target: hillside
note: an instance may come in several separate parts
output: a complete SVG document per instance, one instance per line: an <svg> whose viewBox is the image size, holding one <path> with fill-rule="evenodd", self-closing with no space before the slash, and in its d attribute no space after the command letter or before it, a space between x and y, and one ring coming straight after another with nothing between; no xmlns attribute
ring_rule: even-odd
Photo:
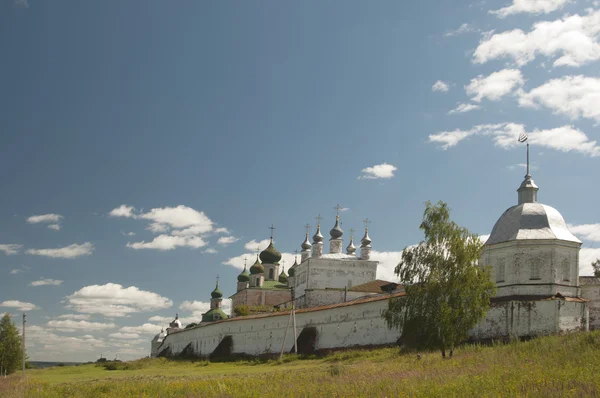
<svg viewBox="0 0 600 398"><path fill-rule="evenodd" d="M42 397L128 397L149 396L172 397L263 397L318 396L338 397L361 396L536 396L560 396L583 397L600 395L600 332L538 338L529 341L490 346L466 345L456 350L453 359L443 360L439 353L424 353L419 360L415 354L401 354L397 348L385 348L368 351L356 350L336 353L324 358L300 359L288 354L282 362L256 360L218 363L202 361L191 362L148 359L121 364L127 370L107 370L100 366L90 365L31 370L27 371L27 381L22 383L18 374L0 381L0 396L13 397L31 396Z"/></svg>

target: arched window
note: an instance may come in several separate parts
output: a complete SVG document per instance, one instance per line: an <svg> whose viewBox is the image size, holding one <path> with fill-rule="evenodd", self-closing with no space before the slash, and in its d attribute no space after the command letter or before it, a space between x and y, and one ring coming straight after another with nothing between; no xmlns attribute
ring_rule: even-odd
<svg viewBox="0 0 600 398"><path fill-rule="evenodd" d="M564 258L562 261L562 267L561 265L562 271L562 280L565 281L570 281L570 266L568 258Z"/></svg>
<svg viewBox="0 0 600 398"><path fill-rule="evenodd" d="M496 282L504 282L505 280L505 259L501 257L498 261L496 269Z"/></svg>
<svg viewBox="0 0 600 398"><path fill-rule="evenodd" d="M533 280L540 280L541 278L541 260L539 259L533 259L531 264L530 279Z"/></svg>

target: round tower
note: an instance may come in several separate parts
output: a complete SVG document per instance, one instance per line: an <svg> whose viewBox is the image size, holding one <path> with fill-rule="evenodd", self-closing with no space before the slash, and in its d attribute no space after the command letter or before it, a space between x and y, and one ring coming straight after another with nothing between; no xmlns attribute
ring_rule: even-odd
<svg viewBox="0 0 600 398"><path fill-rule="evenodd" d="M279 262L282 256L280 252L274 247L273 238L271 235L269 246L260 253L260 259L262 263L264 270L265 280L276 280L279 272Z"/></svg>
<svg viewBox="0 0 600 398"><path fill-rule="evenodd" d="M250 268L250 283L252 287L259 287L263 285L264 279L264 268L260 262L258 254L255 262Z"/></svg>

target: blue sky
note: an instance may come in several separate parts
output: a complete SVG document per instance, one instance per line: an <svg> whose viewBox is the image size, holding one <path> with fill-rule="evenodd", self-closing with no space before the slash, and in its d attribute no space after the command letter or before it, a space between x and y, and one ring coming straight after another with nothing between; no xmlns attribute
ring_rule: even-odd
<svg viewBox="0 0 600 398"><path fill-rule="evenodd" d="M534 180L540 187L539 200L560 210L582 241L581 273L590 274L590 262L600 256L600 217L597 213L600 110L597 105L600 95L600 3L591 1L550 0L544 3L531 0L443 1L218 2L104 1L100 2L21 0L1 0L0 5L0 107L0 168L4 171L0 210L0 310L15 314L27 309L30 329L29 357L40 360L93 360L100 355L132 358L147 355L150 339L177 311L190 323L205 310L217 274L224 294L231 295L245 255L251 258L255 244L269 238L269 225L275 224L275 243L289 266L304 237L304 226L321 213L325 232L333 226L336 203L347 209L341 213L344 231L353 228L362 236L364 217L369 217L374 254L381 263L378 278L391 279L402 248L422 239L418 228L425 200L448 202L455 220L478 234L487 235L502 212L517 201L516 190L524 176L525 148L517 143L519 132L529 133Z"/></svg>

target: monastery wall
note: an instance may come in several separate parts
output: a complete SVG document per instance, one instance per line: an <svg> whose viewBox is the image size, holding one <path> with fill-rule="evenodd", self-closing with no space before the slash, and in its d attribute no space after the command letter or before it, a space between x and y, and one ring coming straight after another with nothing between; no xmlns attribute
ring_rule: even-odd
<svg viewBox="0 0 600 398"><path fill-rule="evenodd" d="M291 292L288 290L275 290L257 289L249 288L237 293L232 300L232 306L235 307L244 304L250 306L262 306L260 305L272 306L291 301Z"/></svg>
<svg viewBox="0 0 600 398"><path fill-rule="evenodd" d="M580 277L581 285L581 295L584 299L589 300L588 307L589 305L589 320L590 330L596 330L600 329L600 278L590 277Z"/></svg>
<svg viewBox="0 0 600 398"><path fill-rule="evenodd" d="M478 340L514 336L531 336L588 329L588 309L585 302L576 301L557 300L513 301L492 302L485 320L478 324L470 333L471 337Z"/></svg>
<svg viewBox="0 0 600 398"><path fill-rule="evenodd" d="M241 353L255 355L280 352L289 317L289 312L278 314L233 318L229 320L212 323L169 334L159 348L158 353L170 347L172 356L182 352L191 342L195 355L207 356L211 354L225 336L231 336L233 340L233 353ZM387 299L358 304L337 306L333 308L314 311L296 312L297 333L298 337L305 327L314 326L318 333L315 349L324 349L365 345L378 345L395 343L399 335L398 330L389 330L381 317L382 311L387 308ZM290 324L285 346L286 353L293 349L293 328Z"/></svg>
<svg viewBox="0 0 600 398"><path fill-rule="evenodd" d="M366 296L368 294L364 292L345 291L344 289L306 289L304 298L303 307L314 307L344 302L353 300L357 298Z"/></svg>

